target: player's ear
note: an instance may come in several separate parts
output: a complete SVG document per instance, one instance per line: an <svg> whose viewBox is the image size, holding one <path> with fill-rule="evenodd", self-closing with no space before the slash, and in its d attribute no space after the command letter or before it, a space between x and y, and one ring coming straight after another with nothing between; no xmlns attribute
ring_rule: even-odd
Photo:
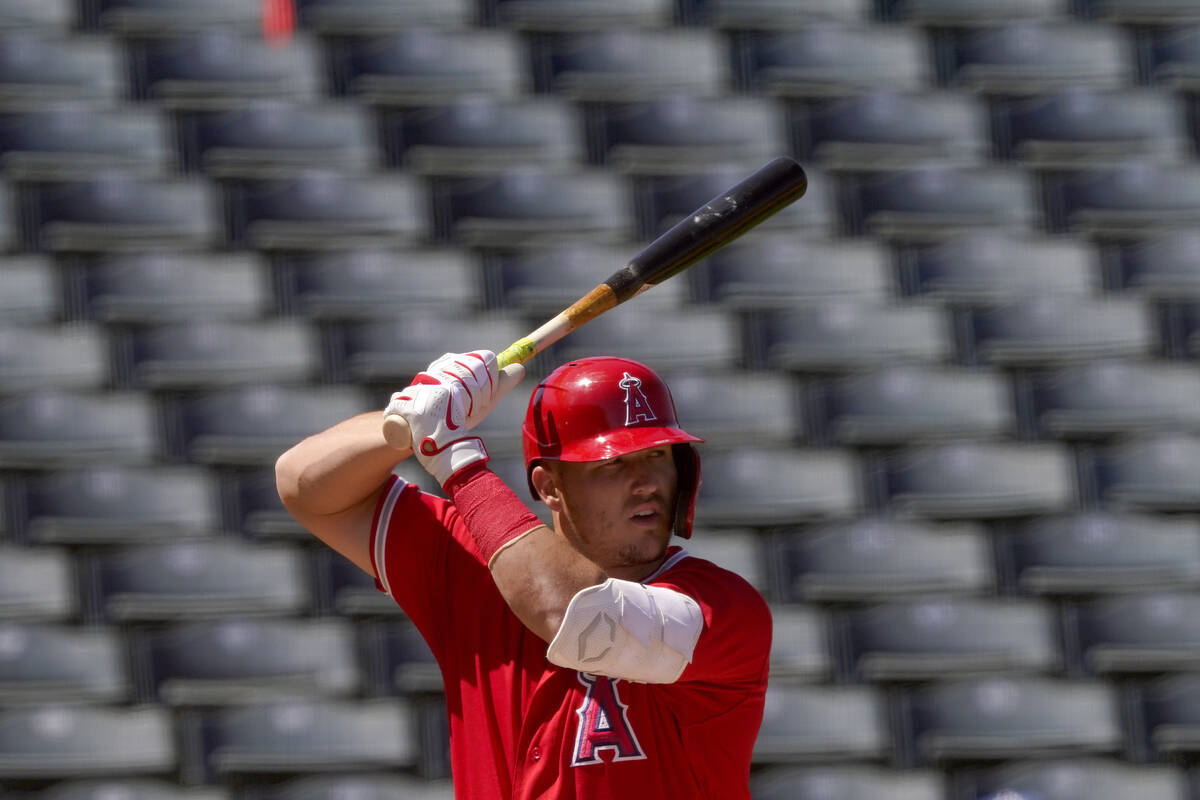
<svg viewBox="0 0 1200 800"><path fill-rule="evenodd" d="M531 482L538 496L551 511L558 511L562 509L561 488L557 476L554 471L541 464L537 464L532 469L530 475Z"/></svg>

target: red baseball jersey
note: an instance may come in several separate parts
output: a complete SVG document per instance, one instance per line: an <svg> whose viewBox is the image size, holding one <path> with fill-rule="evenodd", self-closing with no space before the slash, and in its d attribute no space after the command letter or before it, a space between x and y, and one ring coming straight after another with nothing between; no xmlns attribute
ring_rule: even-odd
<svg viewBox="0 0 1200 800"><path fill-rule="evenodd" d="M426 639L443 673L449 718L451 764L457 800L572 800L686 798L747 799L751 753L762 720L772 627L769 610L762 596L740 576L672 546L662 567L642 582L683 592L695 599L703 611L704 627L690 663L675 684L642 684L558 667L546 660L547 643L526 628L508 608L453 504L393 477L376 509L371 551L380 589L394 598Z"/></svg>

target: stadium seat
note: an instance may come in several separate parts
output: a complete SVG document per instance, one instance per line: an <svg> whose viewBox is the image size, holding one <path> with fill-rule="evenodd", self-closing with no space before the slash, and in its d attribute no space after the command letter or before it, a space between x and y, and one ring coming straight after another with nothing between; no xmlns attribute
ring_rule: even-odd
<svg viewBox="0 0 1200 800"><path fill-rule="evenodd" d="M832 678L835 670L835 658L831 648L826 617L815 605L776 604L772 606L773 632L770 659L770 680L775 685L783 685L791 683L826 683Z"/></svg>
<svg viewBox="0 0 1200 800"><path fill-rule="evenodd" d="M380 770L413 764L417 758L417 733L407 704L400 698L355 701L297 700L260 703L244 707L219 708L197 715L193 724L186 723L185 741L197 749L189 751L189 761L182 766L184 774L196 782L217 783L250 777L353 770Z"/></svg>
<svg viewBox="0 0 1200 800"><path fill-rule="evenodd" d="M845 611L837 620L841 639L846 643L848 662L855 681L885 682L934 680L947 677L986 674L1056 673L1063 661L1058 644L1057 618L1052 607L1039 601L982 599L949 596L880 604Z"/></svg>
<svg viewBox="0 0 1200 800"><path fill-rule="evenodd" d="M413 624L406 618L367 623L362 631L367 650L378 670L376 691L385 695L409 695L419 693L439 693L443 691L442 673L428 644Z"/></svg>
<svg viewBox="0 0 1200 800"><path fill-rule="evenodd" d="M1145 76L1150 83L1184 91L1191 91L1200 86L1200 24L1185 25L1169 25L1153 28L1151 37L1145 48Z"/></svg>
<svg viewBox="0 0 1200 800"><path fill-rule="evenodd" d="M1108 508L1170 512L1194 512L1200 509L1200 436L1165 432L1138 437L1130 437L1096 449L1089 461L1098 499Z"/></svg>
<svg viewBox="0 0 1200 800"><path fill-rule="evenodd" d="M480 94L498 97L514 97L528 90L528 72L519 40L510 32L467 28L441 30L421 25L404 27L394 32L372 31L369 35L333 38L325 45L335 94L348 96L361 103L383 106L436 104L445 102L456 95Z"/></svg>
<svg viewBox="0 0 1200 800"><path fill-rule="evenodd" d="M1075 233L1102 239L1132 238L1195 226L1200 219L1200 167L1193 163L1163 164L1137 159L1119 159L1109 165L1059 174L1046 178L1045 185L1047 227L1054 233Z"/></svg>
<svg viewBox="0 0 1200 800"><path fill-rule="evenodd" d="M30 794L30 800L110 800L115 797L125 800L233 800L226 787L207 786L186 788L173 781L155 778L113 778L109 779L86 779L57 781L45 788Z"/></svg>
<svg viewBox="0 0 1200 800"><path fill-rule="evenodd" d="M979 100L964 93L867 89L861 93L793 108L789 124L800 156L830 170L860 170L901 169L923 160L966 166L980 164L987 158L990 148L987 109Z"/></svg>
<svg viewBox="0 0 1200 800"><path fill-rule="evenodd" d="M40 624L0 624L0 702L8 706L58 702L103 703L121 703L130 698L132 684L120 635L115 630L104 628L85 628Z"/></svg>
<svg viewBox="0 0 1200 800"><path fill-rule="evenodd" d="M851 454L838 450L814 450L777 447L759 450L736 449L704 452L704 478L696 505L696 524L715 526L768 526L792 524L803 521L849 515L857 511L862 503L858 463Z"/></svg>
<svg viewBox="0 0 1200 800"><path fill-rule="evenodd" d="M1151 679L1135 689L1134 704L1141 723L1134 733L1135 747L1151 759L1159 762L1184 760L1200 750L1200 673L1182 673Z"/></svg>
<svg viewBox="0 0 1200 800"><path fill-rule="evenodd" d="M286 539L309 541L310 533L300 525L284 507L278 493L273 465L254 469L226 471L222 478L222 494L226 517L234 529L255 540Z"/></svg>
<svg viewBox="0 0 1200 800"><path fill-rule="evenodd" d="M1200 525L1184 517L1088 512L1031 518L1009 527L997 536L997 547L1005 583L1020 593L1050 595L1080 595L1160 589L1193 588L1200 584Z"/></svg>
<svg viewBox="0 0 1200 800"><path fill-rule="evenodd" d="M262 250L315 249L361 245L397 244L427 239L430 232L423 189L412 176L397 174L354 176L322 168L308 168L286 176L238 180L225 188L225 199L229 222L227 234L231 245Z"/></svg>
<svg viewBox="0 0 1200 800"><path fill-rule="evenodd" d="M48 389L35 391L0 400L0 467L18 469L78 466L84 464L148 464L158 453L154 409L149 399L142 394L69 392Z"/></svg>
<svg viewBox="0 0 1200 800"><path fill-rule="evenodd" d="M1077 499L1073 460L1070 451L1055 444L997 442L993 443L960 440L946 443L907 446L883 457L887 506L896 512L936 518L999 518L1049 513L1073 507Z"/></svg>
<svg viewBox="0 0 1200 800"><path fill-rule="evenodd" d="M738 35L732 40L735 71L740 89L751 94L798 99L853 95L868 89L886 89L898 91L915 91L931 86L933 61L926 39L916 28L870 24L816 23L795 30L752 30Z"/></svg>
<svg viewBox="0 0 1200 800"><path fill-rule="evenodd" d="M926 299L949 304L976 304L1015 299L1032 294L1061 294L1081 297L1098 292L1100 285L1099 272L1094 252L1086 243L1063 237L1049 239L980 231L967 233L934 243L901 249L900 255L901 273L906 293L917 299Z"/></svg>
<svg viewBox="0 0 1200 800"><path fill-rule="evenodd" d="M1177 766L1133 764L1113 758L1092 757L1054 758L1039 757L971 771L958 785L958 790L948 796L946 800L976 800L1035 797L1044 800L1122 800L1134 796L1148 800L1185 800L1189 797L1184 770Z"/></svg>
<svg viewBox="0 0 1200 800"><path fill-rule="evenodd" d="M209 535L219 528L215 482L208 473L192 467L136 466L119 467L105 461L91 467L67 468L27 476L17 487L25 536L34 542L75 544L103 542L144 541L148 538L168 538Z"/></svg>
<svg viewBox="0 0 1200 800"><path fill-rule="evenodd" d="M104 38L57 36L35 31L14 29L0 33L0 107L20 110L40 107L66 99L82 100L109 107L115 106L124 91L121 53L118 43ZM39 7L44 8L53 4L39 3Z"/></svg>
<svg viewBox="0 0 1200 800"><path fill-rule="evenodd" d="M0 4L0 29L29 29L57 33L67 32L74 24L76 16L76 3L72 0L3 0Z"/></svg>
<svg viewBox="0 0 1200 800"><path fill-rule="evenodd" d="M283 45L272 45L265 42L260 32L242 33L229 29L216 28L192 33L160 37L130 39L128 46L133 100L153 102L165 108L218 108L250 99L270 98L312 102L322 90L320 50L312 40L296 36Z"/></svg>
<svg viewBox="0 0 1200 800"><path fill-rule="evenodd" d="M520 31L590 31L601 28L657 28L668 27L674 22L675 0L627 0L579 3L572 0L481 0L481 13L482 23Z"/></svg>
<svg viewBox="0 0 1200 800"><path fill-rule="evenodd" d="M43 256L31 255L9 255L0 260L0 325L25 325L56 322L63 317L63 302L58 269L55 264Z"/></svg>
<svg viewBox="0 0 1200 800"><path fill-rule="evenodd" d="M331 371L334 381L394 385L394 391L407 385L414 375L427 367L434 359L447 352L463 352L483 346L498 352L529 332L529 325L512 315L496 313L473 315L471 325L464 326L441 311L426 309L400 309L390 319L337 322L330 331L331 351Z"/></svg>
<svg viewBox="0 0 1200 800"><path fill-rule="evenodd" d="M982 529L968 522L954 525L896 521L881 517L868 516L843 522L828 523L811 528L784 530L772 537L768 558L775 571L775 595L783 602L865 602L887 600L913 594L977 594L991 591L995 584L993 561L990 547Z"/></svg>
<svg viewBox="0 0 1200 800"><path fill-rule="evenodd" d="M1060 20L1068 17L1071 12L1070 0L954 0L885 0L881 8L884 18L890 21L931 27L972 26L991 25L1001 22L1027 20Z"/></svg>
<svg viewBox="0 0 1200 800"><path fill-rule="evenodd" d="M236 465L265 466L274 464L280 453L297 442L367 409L362 390L355 386L311 386L297 387L266 384L222 388L188 394L169 401L165 413L168 447L177 458L193 463L225 466Z"/></svg>
<svg viewBox="0 0 1200 800"><path fill-rule="evenodd" d="M874 236L897 242L940 240L952 235L976 230L1009 233L1031 233L1038 221L1033 177L1030 173L1004 166L959 168L934 164L888 172L865 173L853 180L848 187L845 225L850 234Z"/></svg>
<svg viewBox="0 0 1200 800"><path fill-rule="evenodd" d="M249 800L334 800L338 798L352 798L356 800L394 800L399 797L408 800L454 800L454 793L449 779L431 780L393 771L373 773L345 773L326 775L308 775L277 783L269 783L255 787L253 794L248 795Z"/></svg>
<svg viewBox="0 0 1200 800"><path fill-rule="evenodd" d="M585 160L585 145L581 114L567 103L548 98L507 99L490 95L478 94L451 98L438 104L384 111L381 115L381 136L391 164L425 175L477 175L500 172L520 167L568 171Z"/></svg>
<svg viewBox="0 0 1200 800"><path fill-rule="evenodd" d="M990 26L956 30L944 43L945 83L950 87L998 95L1038 93L1071 85L1112 88L1130 85L1135 76L1132 36L1116 27L1078 22L1058 22L1023 20Z"/></svg>
<svg viewBox="0 0 1200 800"><path fill-rule="evenodd" d="M55 548L26 548L0 544L0 619L13 620L25 623L44 621L65 621L75 617L79 609L79 595L73 570L72 558L69 552Z"/></svg>
<svg viewBox="0 0 1200 800"><path fill-rule="evenodd" d="M303 322L269 317L263 321L246 322L203 320L142 325L124 333L118 345L117 370L122 385L155 390L200 388L264 382L303 382L315 376L320 365L315 331Z"/></svg>
<svg viewBox="0 0 1200 800"><path fill-rule="evenodd" d="M782 111L776 104L759 98L743 97L706 98L683 94L668 94L657 98L635 102L605 104L596 109L589 122L589 143L593 157L610 169L624 173L647 174L696 171L714 163L731 162L764 162L789 150L785 137Z"/></svg>
<svg viewBox="0 0 1200 800"><path fill-rule="evenodd" d="M922 440L968 437L975 439L1009 436L1017 431L1017 423L1010 388L1002 376L991 371L911 365L884 366L820 382L812 391L813 424L823 437L844 445L900 445Z"/></svg>
<svg viewBox="0 0 1200 800"><path fill-rule="evenodd" d="M167 127L164 120L151 111L128 107L97 109L90 103L78 101L62 101L42 107L0 111L0 164L9 179L36 180L88 175L102 169L118 168L149 177L166 172L174 166L174 157L168 148Z"/></svg>
<svg viewBox="0 0 1200 800"><path fill-rule="evenodd" d="M294 8L300 27L328 36L371 34L386 31L402 30L414 26L440 26L455 28L472 24L478 15L474 0L408 0L398 3L393 0L296 0Z"/></svg>
<svg viewBox="0 0 1200 800"><path fill-rule="evenodd" d="M1084 600L1067 607L1064 613L1065 624L1077 655L1078 666L1090 674L1102 676L1118 676L1126 674L1195 670L1200 663L1200 614L1200 595L1184 592L1147 591Z"/></svg>
<svg viewBox="0 0 1200 800"><path fill-rule="evenodd" d="M1023 380L1018 391L1027 394L1032 425L1041 436L1060 438L1102 437L1158 430L1200 430L1200 373L1183 365L1169 362L1096 360L1034 372Z"/></svg>
<svg viewBox="0 0 1200 800"><path fill-rule="evenodd" d="M1188 0L1083 0L1080 4L1080 13L1087 18L1127 25L1146 25L1163 26L1178 25L1191 21L1200 22L1200 10Z"/></svg>
<svg viewBox="0 0 1200 800"><path fill-rule="evenodd" d="M612 102L643 100L674 93L686 93L698 96L720 96L732 89L732 79L723 41L717 32L700 29L665 28L658 30L625 28L620 29L552 34L531 41L534 87L538 93L551 93L573 101Z"/></svg>
<svg viewBox="0 0 1200 800"><path fill-rule="evenodd" d="M1090 165L1107 166L1115 158L1139 157L1166 162L1177 162L1186 158L1190 147L1183 107L1179 99L1168 93L1147 89L1104 90L1087 87L1072 87L1039 95L999 102L993 116L1000 158L1016 160L1037 169L1059 169Z"/></svg>
<svg viewBox="0 0 1200 800"><path fill-rule="evenodd" d="M1182 355L1193 360L1200 359L1200 301L1192 301L1181 304L1178 309L1179 315L1179 329L1175 335L1178 340L1174 348Z"/></svg>
<svg viewBox="0 0 1200 800"><path fill-rule="evenodd" d="M48 704L25 708L0 710L0 778L43 781L106 776L165 776L174 772L177 762L177 753L171 718L165 709L150 707L97 707Z"/></svg>
<svg viewBox="0 0 1200 800"><path fill-rule="evenodd" d="M842 372L900 362L937 362L950 360L954 353L949 321L939 310L915 305L882 305L831 299L821 305L801 306L785 310L766 310L756 313L747 321L746 358L750 367L805 372Z"/></svg>
<svg viewBox="0 0 1200 800"><path fill-rule="evenodd" d="M1107 683L1038 677L983 677L937 681L908 690L903 703L904 729L916 763L923 766L946 766L961 762L1002 761L1048 754L1079 755L1114 753L1123 745L1116 691Z"/></svg>
<svg viewBox="0 0 1200 800"><path fill-rule="evenodd" d="M772 766L758 770L751 776L750 787L753 800L829 800L834 797L861 800L944 800L943 777L934 770L898 769L865 764L861 765L799 766Z"/></svg>
<svg viewBox="0 0 1200 800"><path fill-rule="evenodd" d="M260 98L232 108L184 111L176 115L180 163L185 171L203 173L215 179L266 177L315 165L341 172L365 174L382 164L382 154L365 110L346 105L318 104L314 105Z"/></svg>
<svg viewBox="0 0 1200 800"><path fill-rule="evenodd" d="M754 235L719 250L689 269L687 273L695 296L702 302L717 303L726 308L751 312L774 307L791 307L802 303L841 300L882 303L896 292L892 254L882 244L860 240L837 240L805 239L782 233Z"/></svg>
<svg viewBox="0 0 1200 800"><path fill-rule="evenodd" d="M511 247L563 242L567 240L595 242L626 241L632 235L632 221L625 189L616 176L604 173L556 173L538 169L514 169L490 176L440 179L432 188L434 234L438 241L470 246Z"/></svg>
<svg viewBox="0 0 1200 800"><path fill-rule="evenodd" d="M54 252L143 250L158 247L191 250L215 245L220 235L212 187L190 179L147 179L125 170L108 169L87 177L29 184L23 188L24 222L24 243L25 249Z"/></svg>
<svg viewBox="0 0 1200 800"><path fill-rule="evenodd" d="M592 286L627 262L637 250L627 244L609 245L571 240L561 244L489 251L484 254L485 297L488 307L508 310L535 318L549 318L579 299L582 287ZM685 280L662 282L651 292L639 297L637 303L640 310L649 314L683 307L687 301Z"/></svg>
<svg viewBox="0 0 1200 800"><path fill-rule="evenodd" d="M887 722L883 696L873 688L862 686L768 686L762 726L754 746L752 760L759 765L814 762L877 760L887 756L892 744Z"/></svg>
<svg viewBox="0 0 1200 800"><path fill-rule="evenodd" d="M164 543L128 545L91 553L83 565L93 586L95 607L91 613L116 622L167 621L192 617L242 615L296 615L311 608L311 589L304 552L291 545L248 544L235 540L175 540Z"/></svg>
<svg viewBox="0 0 1200 800"><path fill-rule="evenodd" d="M679 419L687 430L705 439L708 449L780 445L805 439L806 421L798 387L790 376L762 371L738 370L721 370L702 366L683 371L668 362L660 372L669 385Z"/></svg>
<svg viewBox="0 0 1200 800"><path fill-rule="evenodd" d="M64 271L64 280L68 282L78 307L78 317L105 323L138 323L173 322L187 319L251 320L270 310L269 288L265 266L252 254L220 253L190 253L171 250L134 253L101 254L70 260Z"/></svg>
<svg viewBox="0 0 1200 800"><path fill-rule="evenodd" d="M1200 232L1192 230L1179 230L1120 244L1110 256L1115 272L1115 288L1148 297L1167 299L1185 297L1200 297Z"/></svg>
<svg viewBox="0 0 1200 800"><path fill-rule="evenodd" d="M763 537L754 529L717 529L694 530L692 537L683 545L691 556L710 561L725 569L735 572L762 593L769 591L769 584L763 548Z"/></svg>
<svg viewBox="0 0 1200 800"><path fill-rule="evenodd" d="M628 357L658 369L730 368L739 365L742 352L736 321L731 315L719 310L689 308L646 314L638 313L635 306L630 305L601 316L550 347L549 358L560 363L579 358L601 354Z"/></svg>
<svg viewBox="0 0 1200 800"><path fill-rule="evenodd" d="M1023 296L1016 299L976 305L970 309L967 330L969 341L967 349L972 362L1001 366L1040 366L1091 359L1152 356L1159 347L1159 335L1151 309L1138 299L1041 294Z"/></svg>
<svg viewBox="0 0 1200 800"><path fill-rule="evenodd" d="M874 8L868 0L680 0L681 19L686 23L724 30L769 29L804 26L821 21L848 23L862 23L874 18Z"/></svg>
<svg viewBox="0 0 1200 800"><path fill-rule="evenodd" d="M102 29L124 37L137 36L156 36L185 33L211 28L217 28L254 33L262 30L262 4L253 0L115 0L84 0L83 7L92 11L87 16L94 16L95 24Z"/></svg>
<svg viewBox="0 0 1200 800"><path fill-rule="evenodd" d="M262 620L231 618L218 620L173 623L161 628L133 631L130 646L144 698L176 707L187 706L233 705L290 697L334 698L352 696L361 685L353 625L347 621L334 618L315 620Z"/></svg>
<svg viewBox="0 0 1200 800"><path fill-rule="evenodd" d="M107 337L101 329L90 325L22 325L0 324L0 391L7 393L42 388L78 389L83 390L103 388L110 378Z"/></svg>

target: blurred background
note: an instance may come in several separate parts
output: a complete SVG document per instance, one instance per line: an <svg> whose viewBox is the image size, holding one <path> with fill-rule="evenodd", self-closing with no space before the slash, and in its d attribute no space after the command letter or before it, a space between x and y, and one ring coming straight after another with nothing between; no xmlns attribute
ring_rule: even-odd
<svg viewBox="0 0 1200 800"><path fill-rule="evenodd" d="M573 355L619 354L645 361L669 378L686 428L707 437L697 533L686 547L745 575L772 604L776 630L768 708L755 754L755 800L1194 800L1200 797L1200 274L1200 161L1197 157L1200 21L1198 0L263 0L0 0L0 797L24 800L450 800L440 675L410 623L363 574L301 531L278 504L271 465L299 438L384 401L430 360L448 350L506 346L595 284L682 216L775 155L794 156L809 172L808 195L733 246L580 330L531 364L533 374L485 424L497 471L523 488L518 427L536 377ZM417 464L398 470L435 492Z"/></svg>

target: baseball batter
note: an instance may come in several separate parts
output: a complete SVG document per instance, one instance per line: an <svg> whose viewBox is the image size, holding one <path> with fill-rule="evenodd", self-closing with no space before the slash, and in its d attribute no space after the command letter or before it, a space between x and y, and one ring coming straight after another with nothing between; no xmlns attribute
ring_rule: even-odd
<svg viewBox="0 0 1200 800"><path fill-rule="evenodd" d="M450 724L451 765L459 800L746 798L752 748L762 719L771 637L771 614L761 596L743 578L669 544L672 534L689 538L701 471L694 437L680 427L668 388L657 374L641 363L617 358L588 358L562 365L534 389L522 428L528 488L551 512L550 529L487 467L488 451L472 429L525 373L519 364L499 370L492 351L443 355L394 397L384 413L400 413L411 427L415 456L444 488L449 500L419 491L391 473L401 453L384 443L378 412L359 415L305 440L281 456L277 464L278 489L287 507L310 531L376 578L378 587L395 599L427 640L443 672Z"/></svg>

